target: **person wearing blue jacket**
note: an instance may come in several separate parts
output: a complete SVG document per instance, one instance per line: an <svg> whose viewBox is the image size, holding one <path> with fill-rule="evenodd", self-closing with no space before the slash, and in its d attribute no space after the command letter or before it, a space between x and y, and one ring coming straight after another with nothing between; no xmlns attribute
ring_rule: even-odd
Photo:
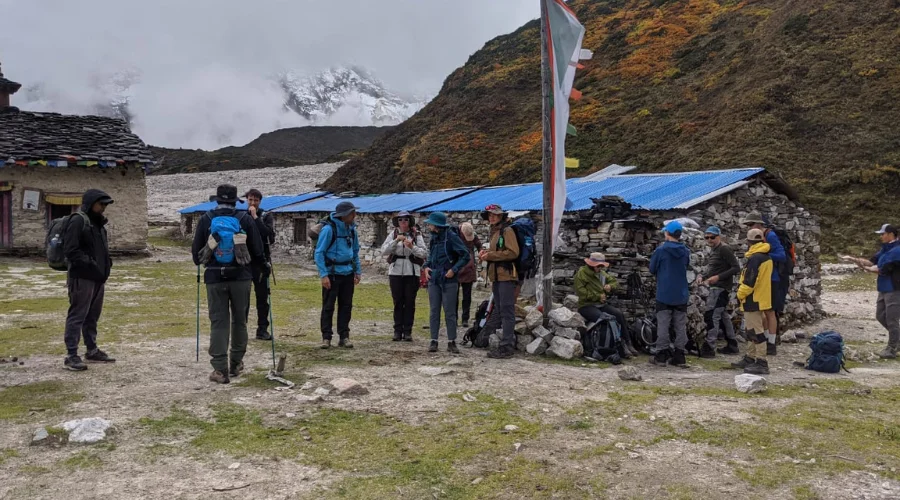
<svg viewBox="0 0 900 500"><path fill-rule="evenodd" d="M769 256L773 262L772 283L772 309L766 312L766 327L770 334L767 344L767 355L773 356L777 355L776 341L781 337L778 327L779 318L784 311L790 284L790 277L779 273L779 269L783 269L788 257L785 249L777 235L764 218L758 212L752 212L744 219L744 224L748 229L758 229L764 232L766 242L770 247Z"/></svg>
<svg viewBox="0 0 900 500"><path fill-rule="evenodd" d="M885 224L875 233L880 235L882 247L871 259L853 259L860 266L868 271L878 273L877 284L878 296L876 308L876 317L878 321L888 332L888 345L879 357L886 359L896 359L900 348L900 241L897 227L890 224Z"/></svg>
<svg viewBox="0 0 900 500"><path fill-rule="evenodd" d="M657 319L657 337L655 355L649 362L656 365L670 364L686 368L685 349L688 341L687 332L687 308L689 301L689 287L687 277L687 269L690 263L690 251L681 241L683 226L677 221L671 221L664 228L665 242L655 250L650 261L650 272L657 277L656 299ZM676 337L673 351L671 347L670 326L674 326Z"/></svg>
<svg viewBox="0 0 900 500"><path fill-rule="evenodd" d="M430 308L430 327L431 340L428 352L437 352L441 311L443 307L447 329L448 351L454 354L460 354L456 344L457 330L458 276L460 271L470 261L470 253L456 231L450 230L446 215L441 212L434 212L423 222L431 234L428 257L423 267L427 279Z"/></svg>
<svg viewBox="0 0 900 500"><path fill-rule="evenodd" d="M338 204L320 231L315 251L314 258L321 281L323 304L321 313L320 324L323 339L321 347L325 349L330 348L333 335L332 325L336 302L338 311L337 325L339 338L338 347L347 348L353 347L349 340L353 296L355 287L361 280L361 269L359 255L359 242L355 222L357 207L350 202L345 201Z"/></svg>

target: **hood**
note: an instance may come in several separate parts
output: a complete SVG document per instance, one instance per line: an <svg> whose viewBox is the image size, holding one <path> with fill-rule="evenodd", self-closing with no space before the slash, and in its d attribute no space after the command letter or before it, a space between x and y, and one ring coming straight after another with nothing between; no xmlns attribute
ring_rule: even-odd
<svg viewBox="0 0 900 500"><path fill-rule="evenodd" d="M745 258L755 254L768 253L770 252L771 248L770 244L764 242L760 242L755 244L751 246L747 252L746 251Z"/></svg>
<svg viewBox="0 0 900 500"><path fill-rule="evenodd" d="M82 210L86 213L90 213L90 210L94 203L104 198L112 199L107 193L101 190L97 189L88 189L84 194L82 200Z"/></svg>
<svg viewBox="0 0 900 500"><path fill-rule="evenodd" d="M330 218L337 228L342 228L346 229L348 226L344 221L337 217L336 212L331 212L330 217Z"/></svg>
<svg viewBox="0 0 900 500"><path fill-rule="evenodd" d="M686 246L682 243L678 242L666 241L662 246L663 251L670 255L671 257L676 258L690 257L690 252Z"/></svg>
<svg viewBox="0 0 900 500"><path fill-rule="evenodd" d="M899 239L889 243L882 244L882 252L887 252L898 246L900 246L900 239Z"/></svg>

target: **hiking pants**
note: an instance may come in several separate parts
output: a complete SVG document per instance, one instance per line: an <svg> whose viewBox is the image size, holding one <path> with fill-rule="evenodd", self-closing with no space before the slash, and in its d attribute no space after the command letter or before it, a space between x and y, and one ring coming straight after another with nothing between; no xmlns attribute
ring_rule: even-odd
<svg viewBox="0 0 900 500"><path fill-rule="evenodd" d="M389 283L394 305L393 313L394 329L394 334L399 335L406 334L411 335L415 317L416 299L419 288L419 276L401 276L389 276Z"/></svg>
<svg viewBox="0 0 900 500"><path fill-rule="evenodd" d="M515 350L517 345L515 330L516 319L515 314L515 306L517 295L517 283L513 281L506 281L498 282L494 281L492 285L493 301L493 308L486 321L484 328L493 334L498 328L502 330L500 344L500 350Z"/></svg>
<svg viewBox="0 0 900 500"><path fill-rule="evenodd" d="M774 281L771 283L772 301L772 308L777 315L781 315L784 311L786 304L786 299L789 291L790 283L789 275L778 281Z"/></svg>
<svg viewBox="0 0 900 500"><path fill-rule="evenodd" d="M330 275L331 289L322 288L323 303L320 321L320 328L324 340L331 340L333 336L333 330L332 325L335 307L337 303L337 323L338 335L340 339L348 339L350 332L349 324L351 319L353 295L355 289L354 274L347 275Z"/></svg>
<svg viewBox="0 0 900 500"><path fill-rule="evenodd" d="M879 292L877 301L876 312L876 316L879 323L888 330L888 346L896 349L900 349L900 291L894 291L892 292Z"/></svg>
<svg viewBox="0 0 900 500"><path fill-rule="evenodd" d="M458 282L454 281L448 282L442 281L439 283L430 282L428 288L430 311L430 332L432 341L436 341L439 336L441 317L441 309L443 308L447 331L447 335L448 341L455 342L457 335L457 308L459 287Z"/></svg>
<svg viewBox="0 0 900 500"><path fill-rule="evenodd" d="M251 280L243 280L206 284L209 314L211 326L209 353L213 369L227 374L229 367L229 356L228 350L230 337L230 367L236 367L241 363L246 351L248 340L247 322L250 308L250 298Z"/></svg>
<svg viewBox="0 0 900 500"><path fill-rule="evenodd" d="M463 323L468 323L470 318L472 298L472 293L473 283L459 283L462 306L461 307L461 317Z"/></svg>
<svg viewBox="0 0 900 500"><path fill-rule="evenodd" d="M674 346L676 350L684 351L688 341L686 329L687 325L687 305L670 305L657 301L657 331L656 352L664 351L670 349L672 343L670 333L670 327L674 327L675 335Z"/></svg>
<svg viewBox="0 0 900 500"><path fill-rule="evenodd" d="M578 313L585 319L588 324L595 322L599 319L600 312L614 316L619 325L621 337L626 337L628 328L624 315L619 309L607 304L603 305L590 305L579 308ZM623 340L627 341L630 339L625 339Z"/></svg>
<svg viewBox="0 0 900 500"><path fill-rule="evenodd" d="M255 294L257 314L257 335L263 334L267 333L269 326L269 305L270 288L268 280L269 276L269 272L266 267L254 264L252 268L253 286Z"/></svg>
<svg viewBox="0 0 900 500"><path fill-rule="evenodd" d="M745 330L749 345L747 349L747 356L756 359L765 360L767 353L767 340L764 334L765 328L765 311L744 311L744 320Z"/></svg>
<svg viewBox="0 0 900 500"><path fill-rule="evenodd" d="M720 331L720 327L724 324L724 331L726 339L731 340L736 340L734 329L731 319L731 315L727 312L727 308L729 297L729 291L723 288L717 287L710 287L704 314L707 330L706 342L715 349Z"/></svg>
<svg viewBox="0 0 900 500"><path fill-rule="evenodd" d="M77 355L79 342L83 336L85 346L89 352L97 348L97 324L102 312L105 292L105 283L79 278L69 278L67 282L69 301L69 307L65 327L64 339L68 355Z"/></svg>

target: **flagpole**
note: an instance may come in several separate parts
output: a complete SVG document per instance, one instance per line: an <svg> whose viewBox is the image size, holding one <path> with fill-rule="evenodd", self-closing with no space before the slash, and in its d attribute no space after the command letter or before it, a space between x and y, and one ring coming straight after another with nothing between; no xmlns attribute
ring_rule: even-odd
<svg viewBox="0 0 900 500"><path fill-rule="evenodd" d="M548 39L549 35L547 28L548 14L547 0L540 0L541 6L541 51L542 99L542 167L543 189L543 233L541 277L543 288L542 298L543 314L546 319L551 310L552 302L552 288L553 284L552 275L553 235L553 202L552 197L553 189L552 182L554 175L552 168L552 164L551 111L552 73L549 67Z"/></svg>

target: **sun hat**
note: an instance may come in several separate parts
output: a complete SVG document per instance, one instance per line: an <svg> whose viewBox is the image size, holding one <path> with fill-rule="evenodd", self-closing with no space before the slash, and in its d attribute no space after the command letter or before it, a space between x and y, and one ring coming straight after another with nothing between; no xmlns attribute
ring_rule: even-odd
<svg viewBox="0 0 900 500"><path fill-rule="evenodd" d="M508 212L504 211L500 205L496 204L491 204L485 207L484 211L482 211L481 216L483 220L489 220L489 215L493 214L496 215L507 216Z"/></svg>
<svg viewBox="0 0 900 500"><path fill-rule="evenodd" d="M448 227L447 218L446 214L442 212L432 212L429 216L423 223L428 224L438 227Z"/></svg>
<svg viewBox="0 0 900 500"><path fill-rule="evenodd" d="M597 252L592 252L589 257L584 259L585 263L591 267L595 267L600 266L609 267L609 262L607 262L604 254Z"/></svg>
<svg viewBox="0 0 900 500"><path fill-rule="evenodd" d="M230 204L234 205L241 201L238 196L238 191L236 186L228 184L224 184L217 187L216 194L210 197L210 201L215 201L219 203Z"/></svg>
<svg viewBox="0 0 900 500"><path fill-rule="evenodd" d="M344 217L354 212L359 209L352 202L346 201L341 201L337 206L335 210L335 217Z"/></svg>
<svg viewBox="0 0 900 500"><path fill-rule="evenodd" d="M765 225L765 222L762 217L758 212L750 212L743 222L744 225L751 225L758 224Z"/></svg>
<svg viewBox="0 0 900 500"><path fill-rule="evenodd" d="M415 218L411 215L409 211L403 210L398 213L397 215L392 218L392 223L394 227L399 227L399 218L409 218L409 225L411 226L415 225Z"/></svg>

